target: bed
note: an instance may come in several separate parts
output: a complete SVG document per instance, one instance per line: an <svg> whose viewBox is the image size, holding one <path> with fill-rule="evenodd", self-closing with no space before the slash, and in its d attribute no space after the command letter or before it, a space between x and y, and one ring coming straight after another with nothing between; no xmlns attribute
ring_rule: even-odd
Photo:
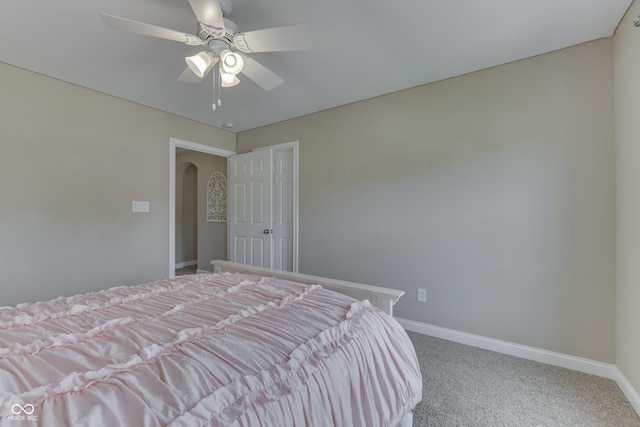
<svg viewBox="0 0 640 427"><path fill-rule="evenodd" d="M402 327L387 313L403 292L360 284L254 268L226 262L214 262L215 274L199 274L127 287L121 286L94 293L0 308L0 426L345 426L384 426L411 425L411 409L422 399L422 381L414 349ZM353 299L349 293L366 297Z"/></svg>

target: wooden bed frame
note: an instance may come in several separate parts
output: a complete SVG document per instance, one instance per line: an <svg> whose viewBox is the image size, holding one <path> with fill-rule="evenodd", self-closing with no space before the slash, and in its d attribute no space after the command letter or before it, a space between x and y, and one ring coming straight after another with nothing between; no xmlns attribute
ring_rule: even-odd
<svg viewBox="0 0 640 427"><path fill-rule="evenodd" d="M236 263L222 260L210 261L214 268L214 273L229 272L237 272L262 276L275 277L296 281L309 284L319 284L328 289L345 294L360 300L367 299L375 306L391 316L393 315L393 307L400 297L404 296L404 291L358 283L331 279L323 277L277 270Z"/></svg>

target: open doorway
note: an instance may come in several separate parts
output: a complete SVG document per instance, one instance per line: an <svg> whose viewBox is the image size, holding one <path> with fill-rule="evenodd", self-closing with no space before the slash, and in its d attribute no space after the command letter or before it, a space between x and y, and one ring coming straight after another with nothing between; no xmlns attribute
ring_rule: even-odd
<svg viewBox="0 0 640 427"><path fill-rule="evenodd" d="M207 182L212 172L219 170L226 172L226 158L236 153L235 152L170 138L170 161L169 170L170 180L169 215L169 277L176 277L176 267L185 267L189 264L195 263L196 271L206 272L211 271L210 261L214 259L226 258L226 222L207 221L206 214L206 190ZM178 235L177 231L184 233L184 213L179 210L184 209L185 203L183 191L185 185L194 186L195 200L191 200L198 215L190 219L196 227L195 238L192 232L194 227L188 225L189 236L185 234ZM185 241L195 239L195 249L185 255ZM189 163L195 167L195 176L187 175L180 175L180 173L189 170ZM181 247L177 248L178 243Z"/></svg>
<svg viewBox="0 0 640 427"><path fill-rule="evenodd" d="M198 236L199 220L198 216L200 197L198 166L187 158L191 152L179 150L176 157L176 191L175 214L176 218L175 241L175 249L176 275L195 274L198 269L198 247L199 243ZM201 153L197 153L203 156L211 156Z"/></svg>

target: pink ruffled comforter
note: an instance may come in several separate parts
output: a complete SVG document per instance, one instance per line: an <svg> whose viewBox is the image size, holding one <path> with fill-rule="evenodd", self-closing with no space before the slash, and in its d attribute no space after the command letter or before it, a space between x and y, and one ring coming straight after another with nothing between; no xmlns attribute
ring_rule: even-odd
<svg viewBox="0 0 640 427"><path fill-rule="evenodd" d="M393 426L421 400L422 380L414 349L405 332L395 320L368 304L322 288L278 279L235 274L189 276L132 287L119 287L95 293L0 309L0 426L265 426Z"/></svg>

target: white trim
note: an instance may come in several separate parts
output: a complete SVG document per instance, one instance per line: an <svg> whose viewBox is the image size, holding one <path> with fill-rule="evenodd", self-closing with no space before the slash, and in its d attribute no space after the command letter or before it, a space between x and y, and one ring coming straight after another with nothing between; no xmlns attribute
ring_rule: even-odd
<svg viewBox="0 0 640 427"><path fill-rule="evenodd" d="M278 144L262 147L255 148L251 151L267 150L271 149L276 150L286 150L293 149L293 213L292 220L293 224L292 253L293 258L292 263L293 272L298 272L299 260L298 246L299 244L299 183L299 141L293 141L285 143Z"/></svg>
<svg viewBox="0 0 640 427"><path fill-rule="evenodd" d="M181 148L224 157L228 157L236 153L232 151L204 145L182 140L175 138L170 138L169 153L169 244L169 278L175 277L175 270L176 266L175 261L175 195L176 185L175 181L176 167L176 149Z"/></svg>
<svg viewBox="0 0 640 427"><path fill-rule="evenodd" d="M640 396L616 365L596 361L588 359L545 350L458 331L423 323L401 318L395 319L407 330L492 351L510 355L538 362L573 370L614 380L637 413L640 415Z"/></svg>
<svg viewBox="0 0 640 427"><path fill-rule="evenodd" d="M215 274L211 271L202 269L197 269L196 272L196 274Z"/></svg>
<svg viewBox="0 0 640 427"><path fill-rule="evenodd" d="M574 370L615 380L617 376L615 365L541 349L485 337L427 324L400 318L395 318L405 329L415 332L488 350L519 357L538 362Z"/></svg>
<svg viewBox="0 0 640 427"><path fill-rule="evenodd" d="M631 384L617 366L615 368L618 377L614 378L623 393L637 413L640 415L640 394L635 390Z"/></svg>
<svg viewBox="0 0 640 427"><path fill-rule="evenodd" d="M234 151L219 148L200 144L174 138L170 138L170 144L175 147L180 148L201 152L208 154L215 155L223 157L228 157L237 153Z"/></svg>

